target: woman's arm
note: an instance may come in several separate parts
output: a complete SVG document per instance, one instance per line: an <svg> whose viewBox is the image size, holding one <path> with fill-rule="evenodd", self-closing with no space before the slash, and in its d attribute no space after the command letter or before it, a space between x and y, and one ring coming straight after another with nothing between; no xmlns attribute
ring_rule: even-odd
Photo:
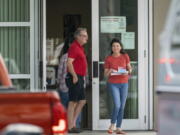
<svg viewBox="0 0 180 135"><path fill-rule="evenodd" d="M127 65L128 74L131 74L132 72L132 68L130 63L128 64Z"/></svg>
<svg viewBox="0 0 180 135"><path fill-rule="evenodd" d="M113 71L114 70L110 69L105 68L104 72L104 76L107 77L111 76L110 75Z"/></svg>

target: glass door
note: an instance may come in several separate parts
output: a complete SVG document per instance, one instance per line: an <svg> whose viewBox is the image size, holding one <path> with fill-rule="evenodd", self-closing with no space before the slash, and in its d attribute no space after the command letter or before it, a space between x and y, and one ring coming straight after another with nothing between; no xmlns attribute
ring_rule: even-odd
<svg viewBox="0 0 180 135"><path fill-rule="evenodd" d="M92 83L93 89L93 130L106 130L110 124L110 118L112 111L113 106L111 97L108 92L106 86L107 79L104 76L104 70L103 66L105 57L111 54L110 42L114 37L119 38L122 42L126 51L130 57L133 70L132 74L129 80L128 98L127 98L122 128L128 130L132 130L147 129L147 123L146 119L147 115L147 100L146 96L147 84L147 79L146 73L148 72L147 67L147 58L146 53L147 49L147 21L143 14L148 14L147 1L139 0L129 1L131 0L99 0L99 2L92 0L92 9L97 9L92 11L92 44L93 52L92 50L93 68L93 79Z"/></svg>

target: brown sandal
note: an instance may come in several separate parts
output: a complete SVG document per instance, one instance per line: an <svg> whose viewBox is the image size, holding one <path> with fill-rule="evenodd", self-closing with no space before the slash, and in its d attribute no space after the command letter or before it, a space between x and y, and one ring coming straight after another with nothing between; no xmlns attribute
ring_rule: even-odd
<svg viewBox="0 0 180 135"><path fill-rule="evenodd" d="M107 132L110 134L112 134L114 132L112 128L111 130L110 127Z"/></svg>
<svg viewBox="0 0 180 135"><path fill-rule="evenodd" d="M125 135L127 133L121 130L116 130L116 134L124 134Z"/></svg>

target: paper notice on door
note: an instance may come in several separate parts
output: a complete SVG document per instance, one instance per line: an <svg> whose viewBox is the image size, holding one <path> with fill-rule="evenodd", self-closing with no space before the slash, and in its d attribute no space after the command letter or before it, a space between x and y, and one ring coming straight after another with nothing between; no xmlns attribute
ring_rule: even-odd
<svg viewBox="0 0 180 135"><path fill-rule="evenodd" d="M124 16L102 16L100 20L101 22L101 28L100 26L101 30L101 33L119 33L126 32L126 17Z"/></svg>
<svg viewBox="0 0 180 135"><path fill-rule="evenodd" d="M123 45L124 49L135 49L135 33L133 32L124 32L126 33L122 33L121 38Z"/></svg>

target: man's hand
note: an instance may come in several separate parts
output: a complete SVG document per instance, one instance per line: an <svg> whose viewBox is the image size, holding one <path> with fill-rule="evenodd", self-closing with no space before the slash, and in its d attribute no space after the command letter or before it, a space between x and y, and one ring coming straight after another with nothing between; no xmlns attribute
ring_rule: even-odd
<svg viewBox="0 0 180 135"><path fill-rule="evenodd" d="M75 85L78 81L78 79L77 75L74 75L73 78L73 82Z"/></svg>

